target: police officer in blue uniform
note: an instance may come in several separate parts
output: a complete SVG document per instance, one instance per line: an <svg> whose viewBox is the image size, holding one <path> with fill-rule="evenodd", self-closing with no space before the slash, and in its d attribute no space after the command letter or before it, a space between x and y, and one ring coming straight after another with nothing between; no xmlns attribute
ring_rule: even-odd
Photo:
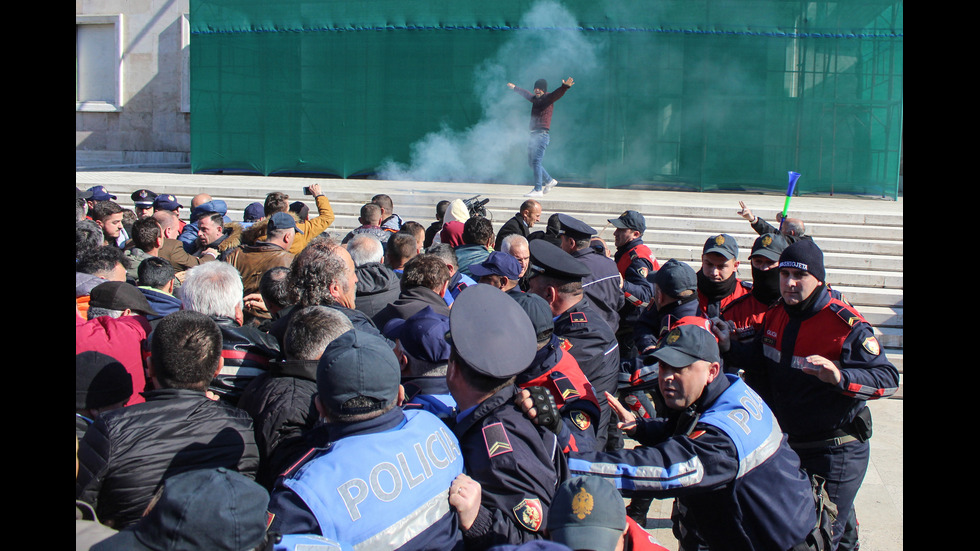
<svg viewBox="0 0 980 551"><path fill-rule="evenodd" d="M478 514L463 536L468 548L483 549L502 544L519 544L543 538L548 510L557 487L567 476L567 465L554 433L531 422L514 403L518 390L514 383L515 377L532 362L536 349L534 328L529 318L515 300L486 283L465 288L457 298L451 311L449 339L452 347L446 380L461 412L457 417L454 431L459 440L468 475L481 485L481 501Z"/></svg>
<svg viewBox="0 0 980 551"><path fill-rule="evenodd" d="M530 269L529 291L545 299L549 304L555 317L554 324L554 333L568 340L571 345L569 352L577 360L582 371L595 388L600 407L600 417L597 437L599 449L605 448L608 438L607 428L613 418L605 398L605 393L614 393L618 385L620 369L619 344L613 331L596 311L582 289L582 279L591 273L586 266L558 247L543 240L535 240L530 243L531 264Z"/></svg>
<svg viewBox="0 0 980 551"><path fill-rule="evenodd" d="M700 315L697 293L697 277L693 268L681 261L670 259L662 265L658 271L647 277L654 289L650 304L641 314L634 327L634 340L638 353L642 355L652 350L660 339L671 327L673 322L683 317Z"/></svg>
<svg viewBox="0 0 980 551"><path fill-rule="evenodd" d="M312 436L317 445L281 476L271 495L269 507L270 531L282 534L315 534L351 547L362 546L390 549L463 549L458 513L449 504L449 488L463 470L463 460L456 437L439 418L423 410L404 411L398 405L404 397L398 362L384 338L352 329L328 344L318 364L316 407L325 422L314 429Z"/></svg>
<svg viewBox="0 0 980 551"><path fill-rule="evenodd" d="M558 220L561 230L560 248L588 267L591 273L582 279L583 290L595 308L614 332L618 330L620 319L620 311L626 303L622 285L623 279L614 261L592 246L592 236L596 235L596 230L582 221L563 213L558 213Z"/></svg>
<svg viewBox="0 0 980 551"><path fill-rule="evenodd" d="M570 453L568 461L571 476L598 475L613 482L625 495L648 495L659 498L675 497L684 515L681 525L675 524L675 533L683 549L695 549L704 542L713 551L736 549L822 549L829 541L829 530L819 531L817 506L811 483L776 420L764 401L738 377L721 372L719 346L711 332L691 323L669 331L660 347L651 354L659 361L659 385L670 414L664 419L638 421L621 404L616 406L625 430L643 445L632 449L606 453Z"/></svg>

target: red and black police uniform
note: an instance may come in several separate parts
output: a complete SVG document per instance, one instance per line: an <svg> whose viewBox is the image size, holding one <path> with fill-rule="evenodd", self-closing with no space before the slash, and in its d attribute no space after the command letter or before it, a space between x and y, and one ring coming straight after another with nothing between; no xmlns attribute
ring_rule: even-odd
<svg viewBox="0 0 980 551"><path fill-rule="evenodd" d="M741 280L737 277L737 272L733 273L727 280L720 282L711 280L704 275L703 270L698 270L697 274L698 282L698 301L704 316L710 318L718 317L721 311L731 302L751 292L752 284ZM739 251L735 238L725 233L710 237L705 243L702 255L710 253L717 253L729 260L737 260Z"/></svg>
<svg viewBox="0 0 980 551"><path fill-rule="evenodd" d="M752 343L731 342L731 350L726 356L727 365L745 369L747 379L771 407L807 472L824 478L831 501L838 506L839 512L834 526L835 546L845 532L845 522L854 528L853 502L868 467L871 418L866 401L891 396L898 388L898 371L883 352L871 326L852 306L836 297L827 285L822 252L812 240L800 240L787 247L780 256L780 269L798 269L810 274L822 283L801 303L789 307L781 300L765 315L761 329ZM837 384L830 384L802 371L809 355L819 355L833 362L840 369L841 381ZM856 540L850 528L844 538Z"/></svg>
<svg viewBox="0 0 980 551"><path fill-rule="evenodd" d="M627 210L617 218L607 220L615 227L621 229L628 229L640 232L641 236L617 248L613 258L623 281L624 305L620 312L620 324L616 334L620 344L620 355L625 358L634 356L632 333L634 324L652 298L652 285L646 280L649 274L659 269L659 264L654 254L642 241L642 235L646 230L645 220L642 214L634 210Z"/></svg>
<svg viewBox="0 0 980 551"><path fill-rule="evenodd" d="M753 285L750 292L733 300L723 307L720 313L721 318L734 324L735 338L742 342L752 341L762 323L765 314L780 298L778 267L763 271L753 267L752 272ZM749 257L750 262L755 257L763 257L777 263L780 255L790 243L789 239L779 233L768 233L758 237L754 242Z"/></svg>
<svg viewBox="0 0 980 551"><path fill-rule="evenodd" d="M774 415L758 394L736 376L719 372L704 388L694 403L684 410L670 409L666 418L639 420L633 436L641 445L635 448L603 453L568 453L570 476L598 475L611 482L626 496L673 497L683 512L683 524L674 524L675 535L684 549L696 549L703 543L713 550L740 549L817 549L817 509L811 484ZM685 367L699 361L720 362L718 343L713 334L697 324L684 324L670 331L653 355L661 363L675 367Z"/></svg>
<svg viewBox="0 0 980 551"><path fill-rule="evenodd" d="M620 366L619 344L613 331L601 317L583 291L581 300L554 317L554 333L570 342L569 353L575 358L586 377L593 385L600 408L599 427L597 431L597 444L600 449L606 446L608 437L607 428L613 416L605 398L605 392L615 393L618 385ZM563 283L579 282L591 272L586 266L558 247L542 239L530 241L529 249L531 260L529 268L531 278L544 276Z"/></svg>
<svg viewBox="0 0 980 551"><path fill-rule="evenodd" d="M499 389L477 405L466 408L457 415L453 430L459 441L466 473L481 485L481 507L473 524L463 535L468 548L483 549L506 544L518 545L543 538L547 525L547 514L558 485L567 478L567 463L554 433L531 422L514 402L519 390L512 380L531 364L536 350L534 327L529 318L515 300L493 286L478 284L463 289L450 312L450 339L454 356L472 371L493 381L500 381ZM450 374L460 367L450 364Z"/></svg>
<svg viewBox="0 0 980 551"><path fill-rule="evenodd" d="M614 332L618 330L620 318L620 312L625 304L624 290L620 287L621 276L616 263L594 247L589 246L568 253L574 258L588 267L591 273L582 279L583 290L595 309L604 319ZM580 220L563 213L557 215L561 233L576 241L588 240L597 233L595 229Z"/></svg>
<svg viewBox="0 0 980 551"><path fill-rule="evenodd" d="M547 389L554 399L562 421L567 425L572 434L567 451L592 450L596 448L597 442L596 436L600 415L599 403L592 385L583 373L574 357L569 352L570 342L554 334L554 322L550 307L544 299L531 293L524 293L513 297L529 316L536 332L538 349L530 366L517 376L516 383L520 389L539 387Z"/></svg>

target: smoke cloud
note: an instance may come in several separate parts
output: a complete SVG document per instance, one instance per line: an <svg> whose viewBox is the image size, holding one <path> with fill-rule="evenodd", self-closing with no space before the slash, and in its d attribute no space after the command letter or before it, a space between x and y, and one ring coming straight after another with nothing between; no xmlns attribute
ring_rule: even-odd
<svg viewBox="0 0 980 551"><path fill-rule="evenodd" d="M511 31L513 37L501 47L494 57L483 62L474 72L474 92L480 100L482 115L477 124L459 131L444 125L439 131L428 134L412 146L408 164L388 160L378 170L378 177L390 180L508 183L531 183L531 171L527 163L527 143L529 135L530 103L505 85L510 82L529 91L537 78L548 78L549 91L556 89L564 78L573 77L577 83L591 80L598 70L602 44L587 37L572 14L557 1L543 0L534 4L519 22L520 30ZM582 98L573 99L578 89L574 87L556 104L553 128L557 127L557 119L564 119L563 128L572 129L568 105ZM553 145L545 156L545 167L560 166L562 159Z"/></svg>

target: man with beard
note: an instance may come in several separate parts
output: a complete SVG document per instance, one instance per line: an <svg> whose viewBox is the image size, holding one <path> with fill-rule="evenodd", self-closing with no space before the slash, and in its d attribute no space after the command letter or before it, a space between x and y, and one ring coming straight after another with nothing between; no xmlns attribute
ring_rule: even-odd
<svg viewBox="0 0 980 551"><path fill-rule="evenodd" d="M765 313L780 297L779 284L779 256L790 243L786 237L777 233L766 233L755 240L749 257L752 267L753 284L750 292L732 301L721 310L720 315L723 319L734 323L735 338L744 343L752 340L761 324Z"/></svg>
<svg viewBox="0 0 980 551"><path fill-rule="evenodd" d="M720 313L728 304L751 291L751 284L743 282L737 278L737 273L739 265L738 254L738 246L734 237L726 234L720 234L711 237L706 241L703 249L701 270L697 272L698 284L698 299L700 307L704 316L710 318L718 317Z"/></svg>

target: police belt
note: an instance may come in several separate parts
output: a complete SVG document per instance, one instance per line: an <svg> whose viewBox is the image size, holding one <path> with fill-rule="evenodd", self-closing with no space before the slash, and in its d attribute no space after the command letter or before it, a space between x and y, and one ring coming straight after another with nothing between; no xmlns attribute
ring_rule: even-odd
<svg viewBox="0 0 980 551"><path fill-rule="evenodd" d="M824 438L802 441L795 441L793 438L789 438L788 442L791 448L795 450L803 450L825 448L833 447L859 440L858 437L844 430L838 430Z"/></svg>

